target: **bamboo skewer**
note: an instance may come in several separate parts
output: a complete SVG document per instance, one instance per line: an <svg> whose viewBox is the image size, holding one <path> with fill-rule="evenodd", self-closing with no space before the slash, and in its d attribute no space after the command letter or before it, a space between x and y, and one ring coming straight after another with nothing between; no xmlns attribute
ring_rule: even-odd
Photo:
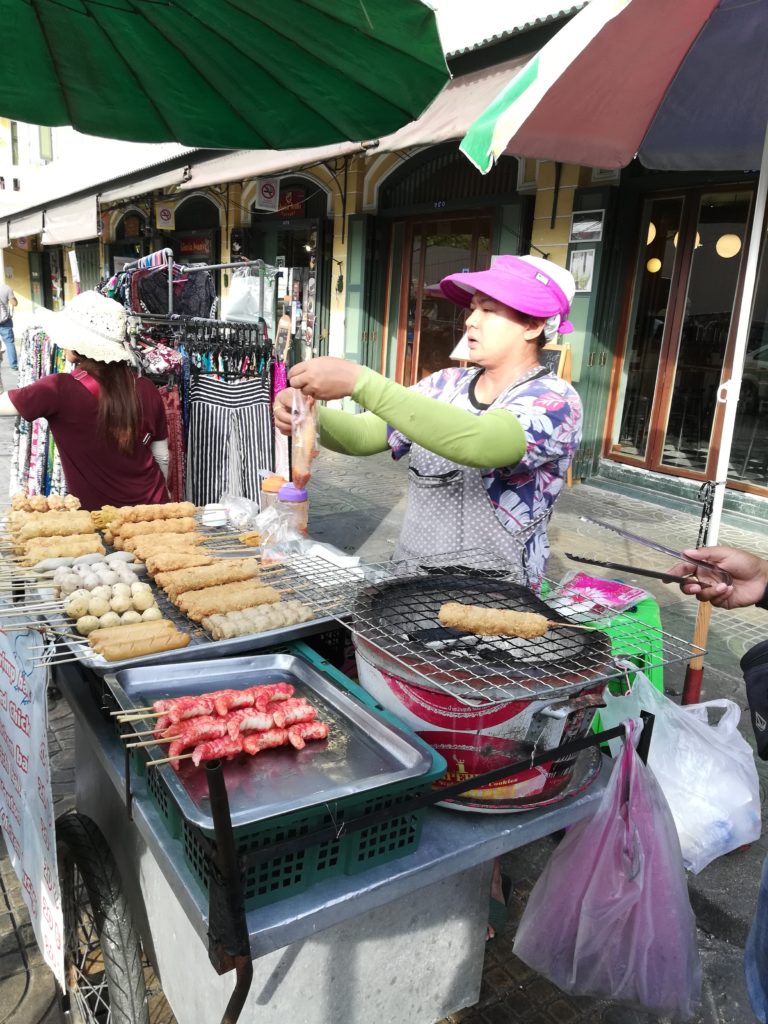
<svg viewBox="0 0 768 1024"><path fill-rule="evenodd" d="M175 736L171 737L160 737L139 742L126 744L126 749L134 749L143 748L155 745L160 745L172 742L183 738L180 736Z"/></svg>
<svg viewBox="0 0 768 1024"><path fill-rule="evenodd" d="M176 757L169 757L145 762L145 767L149 767L161 765L180 760L185 760L193 758L193 753L189 753L187 754L180 754Z"/></svg>

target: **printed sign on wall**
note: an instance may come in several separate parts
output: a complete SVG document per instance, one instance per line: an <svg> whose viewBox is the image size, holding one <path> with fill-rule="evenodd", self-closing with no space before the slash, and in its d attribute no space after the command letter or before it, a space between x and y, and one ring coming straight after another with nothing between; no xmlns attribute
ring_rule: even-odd
<svg viewBox="0 0 768 1024"><path fill-rule="evenodd" d="M46 962L63 988L64 980L63 927L56 854L55 827L47 743L47 669L39 665L40 632L28 630L8 633L0 631L0 823L11 862L19 880L38 944Z"/></svg>
<svg viewBox="0 0 768 1024"><path fill-rule="evenodd" d="M280 178L258 178L256 181L256 194L253 205L257 209L272 212L277 212L280 198L279 186Z"/></svg>
<svg viewBox="0 0 768 1024"><path fill-rule="evenodd" d="M157 229L163 231L171 231L175 230L175 203L171 202L164 201L155 203L156 225Z"/></svg>

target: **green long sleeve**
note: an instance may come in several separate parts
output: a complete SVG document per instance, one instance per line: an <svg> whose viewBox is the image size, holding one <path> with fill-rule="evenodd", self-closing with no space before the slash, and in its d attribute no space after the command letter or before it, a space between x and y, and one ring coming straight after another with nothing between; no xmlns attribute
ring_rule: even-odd
<svg viewBox="0 0 768 1024"><path fill-rule="evenodd" d="M527 441L524 430L512 413L504 409L493 410L477 415L406 388L368 368L362 368L352 395L353 399L410 440L436 454L462 465L478 468L502 467L516 465L525 456Z"/></svg>
<svg viewBox="0 0 768 1024"><path fill-rule="evenodd" d="M322 405L319 410L319 439L322 446L338 453L350 455L365 456L374 454L387 450L387 423L372 413L354 414L331 408Z"/></svg>

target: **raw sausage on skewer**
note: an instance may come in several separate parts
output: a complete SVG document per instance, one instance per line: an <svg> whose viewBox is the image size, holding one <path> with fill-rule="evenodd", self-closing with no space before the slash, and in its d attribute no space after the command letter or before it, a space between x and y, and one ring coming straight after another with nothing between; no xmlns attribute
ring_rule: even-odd
<svg viewBox="0 0 768 1024"><path fill-rule="evenodd" d="M167 592L171 600L175 600L181 593L199 590L232 582L238 582L255 578L259 572L259 563L255 558L220 559L212 565L183 569L157 574L154 581Z"/></svg>
<svg viewBox="0 0 768 1024"><path fill-rule="evenodd" d="M188 617L197 622L210 615L220 612L232 611L261 604L278 603L281 598L280 591L251 580L225 584L221 586L209 587L203 590L185 592L179 595L176 604Z"/></svg>
<svg viewBox="0 0 768 1024"><path fill-rule="evenodd" d="M215 559L201 550L193 551L173 550L175 551L160 551L147 557L146 564L148 572L154 576L159 573L172 572L181 569L212 565Z"/></svg>
<svg viewBox="0 0 768 1024"><path fill-rule="evenodd" d="M124 542L129 538L142 535L150 535L177 533L187 533L195 531L197 524L195 519L191 517L169 519L160 519L144 522L135 522L123 523L119 528L111 527L112 532L116 537L120 537Z"/></svg>
<svg viewBox="0 0 768 1024"><path fill-rule="evenodd" d="M205 538L199 533L178 533L155 535L143 535L127 539L123 544L124 549L135 554L138 559L144 561L148 555L157 553L162 551L177 550L194 551L195 548L203 543Z"/></svg>

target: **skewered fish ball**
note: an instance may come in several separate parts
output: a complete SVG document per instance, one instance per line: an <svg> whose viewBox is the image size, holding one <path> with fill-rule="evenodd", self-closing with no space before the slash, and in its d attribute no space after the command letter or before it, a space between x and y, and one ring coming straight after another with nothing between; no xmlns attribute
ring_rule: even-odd
<svg viewBox="0 0 768 1024"><path fill-rule="evenodd" d="M141 590L133 594L132 599L133 608L139 612L143 612L155 604L154 596L150 590L145 591Z"/></svg>
<svg viewBox="0 0 768 1024"><path fill-rule="evenodd" d="M102 597L91 597L88 608L88 614L93 616L100 617L104 615L110 611L110 605L108 600Z"/></svg>
<svg viewBox="0 0 768 1024"><path fill-rule="evenodd" d="M99 628L107 628L120 625L121 621L120 615L113 611L108 611L98 619Z"/></svg>
<svg viewBox="0 0 768 1024"><path fill-rule="evenodd" d="M84 636L88 636L92 631L100 627L99 619L95 616L91 615L86 615L79 618L76 623L76 628L79 633Z"/></svg>
<svg viewBox="0 0 768 1024"><path fill-rule="evenodd" d="M66 614L71 618L77 620L88 615L89 605L89 597L86 591L86 596L77 598L71 598L65 607Z"/></svg>

